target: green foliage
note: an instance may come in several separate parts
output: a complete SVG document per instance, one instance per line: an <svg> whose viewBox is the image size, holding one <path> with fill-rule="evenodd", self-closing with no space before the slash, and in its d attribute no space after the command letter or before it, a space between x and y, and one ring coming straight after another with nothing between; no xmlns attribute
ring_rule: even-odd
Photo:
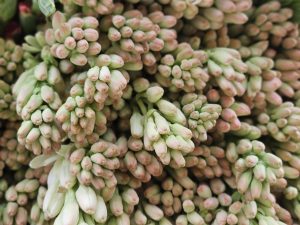
<svg viewBox="0 0 300 225"><path fill-rule="evenodd" d="M47 17L52 15L56 10L56 9L55 5L54 0L38 0L38 4L41 11L46 17L47 15Z"/></svg>
<svg viewBox="0 0 300 225"><path fill-rule="evenodd" d="M1 12L0 17L0 21L5 23L6 22L13 18L14 14L15 15L17 3L17 0L0 0L0 10Z"/></svg>

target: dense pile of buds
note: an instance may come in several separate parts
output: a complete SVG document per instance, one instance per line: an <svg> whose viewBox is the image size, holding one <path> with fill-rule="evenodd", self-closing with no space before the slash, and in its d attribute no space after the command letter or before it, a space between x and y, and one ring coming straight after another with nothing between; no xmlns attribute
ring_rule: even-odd
<svg viewBox="0 0 300 225"><path fill-rule="evenodd" d="M5 0L0 2L0 8L4 15L0 17L0 22L11 26L18 20L22 29L4 35L0 39L0 225L248 225L300 225L300 28L295 19L297 3L292 1L212 0L54 0L11 1L11 5ZM34 22L38 24L36 32L31 29ZM42 13L46 15L45 19L36 17Z"/></svg>

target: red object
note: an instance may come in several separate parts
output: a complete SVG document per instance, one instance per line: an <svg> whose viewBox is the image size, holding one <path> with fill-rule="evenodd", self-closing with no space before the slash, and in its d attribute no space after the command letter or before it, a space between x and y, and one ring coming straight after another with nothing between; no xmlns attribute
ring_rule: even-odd
<svg viewBox="0 0 300 225"><path fill-rule="evenodd" d="M21 4L20 2L18 6L19 8L19 12L22 13L31 13L31 8L30 4L29 4L25 2L21 2Z"/></svg>

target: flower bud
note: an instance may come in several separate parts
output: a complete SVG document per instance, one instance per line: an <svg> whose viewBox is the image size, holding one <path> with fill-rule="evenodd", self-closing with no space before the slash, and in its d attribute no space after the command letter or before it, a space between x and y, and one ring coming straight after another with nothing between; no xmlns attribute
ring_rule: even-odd
<svg viewBox="0 0 300 225"><path fill-rule="evenodd" d="M105 223L107 219L107 210L106 205L102 197L98 196L97 197L97 201L95 214L94 212L93 216L94 220L98 223Z"/></svg>
<svg viewBox="0 0 300 225"><path fill-rule="evenodd" d="M91 215L96 213L97 201L97 197L93 189L89 187L83 186L85 185L80 185L76 192L76 198L79 205L82 210L86 213Z"/></svg>
<svg viewBox="0 0 300 225"><path fill-rule="evenodd" d="M152 219L156 221L158 221L162 219L164 215L162 210L158 207L157 206L145 203L144 206L145 213Z"/></svg>

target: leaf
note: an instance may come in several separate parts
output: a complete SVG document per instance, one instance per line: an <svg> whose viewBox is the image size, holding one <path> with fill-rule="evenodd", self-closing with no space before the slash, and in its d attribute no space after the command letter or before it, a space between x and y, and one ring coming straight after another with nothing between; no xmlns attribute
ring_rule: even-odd
<svg viewBox="0 0 300 225"><path fill-rule="evenodd" d="M38 4L41 11L46 17L51 16L56 10L56 9L55 5L54 0L38 0Z"/></svg>
<svg viewBox="0 0 300 225"><path fill-rule="evenodd" d="M50 155L41 155L37 156L30 161L29 166L34 169L40 168L48 165L51 164L57 160L60 156L54 153Z"/></svg>
<svg viewBox="0 0 300 225"><path fill-rule="evenodd" d="M1 12L0 17L0 21L4 22L4 23L12 19L16 12L17 2L17 0L0 0L0 10Z"/></svg>
<svg viewBox="0 0 300 225"><path fill-rule="evenodd" d="M292 4L291 5L292 10L293 8L294 14L293 20L298 23L300 23L300 1L298 0L294 0Z"/></svg>

